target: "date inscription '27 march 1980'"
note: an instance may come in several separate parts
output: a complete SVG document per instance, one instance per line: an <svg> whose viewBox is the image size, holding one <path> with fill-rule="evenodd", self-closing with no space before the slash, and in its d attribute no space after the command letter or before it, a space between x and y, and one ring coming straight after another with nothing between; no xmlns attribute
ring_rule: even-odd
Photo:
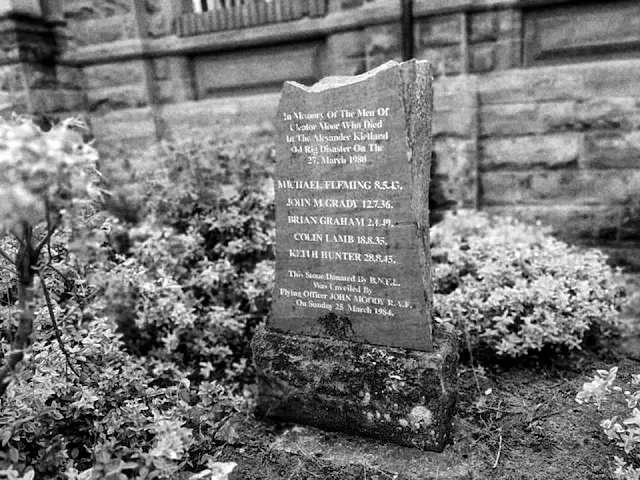
<svg viewBox="0 0 640 480"><path fill-rule="evenodd" d="M277 114L276 219L276 281L270 326L285 331L322 335L322 318L331 313L349 324L349 338L376 344L428 350L431 346L431 297L428 253L428 213L427 206L429 161L431 145L429 126L431 107L430 75L424 62L390 63L358 77L328 78L309 88L289 81L285 85Z"/></svg>

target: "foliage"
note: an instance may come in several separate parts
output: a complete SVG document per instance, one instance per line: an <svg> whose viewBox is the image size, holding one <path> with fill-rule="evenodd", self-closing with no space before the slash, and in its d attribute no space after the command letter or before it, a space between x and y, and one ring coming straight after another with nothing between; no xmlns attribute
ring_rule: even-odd
<svg viewBox="0 0 640 480"><path fill-rule="evenodd" d="M32 300L35 341L2 402L0 421L0 475L18 478L40 477L55 478L187 478L190 471L200 471L191 478L224 479L234 466L215 462L211 440L231 412L247 408L245 399L237 394L236 382L247 376L248 340L269 307L273 273L272 232L272 195L263 178L245 187L223 181L238 182L235 171L237 156L245 150L224 143L220 150L236 156L220 171L222 152L190 173L189 158L175 154L180 147L164 146L145 171L144 158L136 168L103 160L104 180L92 197L108 209L110 216L88 207L61 221L42 252L42 263L48 266L34 286L47 285L49 299L35 289ZM0 312L6 324L0 336L2 351L8 350L15 309L13 291L16 281L13 271L3 266ZM7 237L0 242L7 252L16 252L17 242ZM220 188L202 183L211 177L220 182ZM256 160L250 151L239 165ZM58 318L58 328L52 328L51 318ZM270 151L261 149L259 155L270 155Z"/></svg>
<svg viewBox="0 0 640 480"><path fill-rule="evenodd" d="M33 304L35 279L37 275L41 278L46 269L52 266L48 263L40 263L42 251L46 247L50 251L51 236L61 226L64 212L69 216L95 189L93 177L97 154L91 146L85 144L81 135L74 128L82 126L81 122L72 119L64 122L44 133L28 119L17 117L10 121L0 120L0 236L11 234L15 242L11 256L6 249L0 249L0 256L5 263L0 268L15 275L17 295L17 327L12 335L11 348L5 353L0 372L0 397L4 394L16 367L22 360L31 340L34 318ZM41 283L45 297L49 295L45 283Z"/></svg>
<svg viewBox="0 0 640 480"><path fill-rule="evenodd" d="M624 388L614 384L618 371L618 367L614 367L609 370L597 370L591 382L586 382L576 396L577 403L595 403L600 410L604 402L613 400L618 408L626 411L622 421L617 414L600 422L600 426L606 436L622 450L621 456L614 456L616 468L614 472L614 478L621 480L638 480L640 476L640 411L637 406L640 399L640 374L631 375L630 382L626 382Z"/></svg>
<svg viewBox="0 0 640 480"><path fill-rule="evenodd" d="M270 131L231 131L212 139L162 144L137 157L102 157L99 162L101 175L89 168L95 153L79 142L74 126L68 123L60 169L51 170L58 160L40 147L28 151L32 164L16 163L22 172L6 176L1 193L15 205L2 223L9 232L20 227L22 220L15 212L28 212L38 252L30 304L34 340L0 404L0 477L93 479L148 478L225 479L234 465L216 463L216 436L225 441L224 424L230 412L250 409L251 399L243 387L252 380L249 341L270 310L274 271L273 143ZM546 345L579 345L586 332L612 326L617 300L612 274L598 253L574 251L535 228L478 214L448 219L433 229L434 250L447 249L446 260L435 264L436 308L441 322L464 318L475 345L485 344L505 355L523 355ZM5 257L0 258L0 352L7 353L19 322L18 275L12 262L22 245L17 238L9 236L0 239ZM46 135L29 127L37 144L48 145L57 132ZM36 181L44 175L50 180L47 189ZM22 190L14 188L27 178Z"/></svg>
<svg viewBox="0 0 640 480"><path fill-rule="evenodd" d="M264 320L270 308L274 271L274 208L273 186L270 177L274 160L269 133L258 131L241 140L233 134L199 142L191 141L160 145L130 168L126 179L121 173L113 196L119 197L118 187L129 193L136 188L144 208L142 216L148 220L136 226L112 224L110 232L112 238L126 226L127 245L98 276L106 288L111 310L120 312L118 320L126 347L132 352L176 363L180 368L190 371L191 381L214 379L245 382L251 379L251 368L249 342L257 325Z"/></svg>
<svg viewBox="0 0 640 480"><path fill-rule="evenodd" d="M28 119L17 117L10 121L0 120L0 234L15 232L21 234L25 224L33 226L46 222L56 222L63 211L71 209L78 200L88 197L92 184L90 177L98 157L96 152L91 146L84 143L81 134L73 127L82 127L81 122L73 119L63 122L46 133L42 131Z"/></svg>
<svg viewBox="0 0 640 480"><path fill-rule="evenodd" d="M596 250L578 249L552 237L544 227L525 224L510 218L494 217L478 212L461 212L456 215L451 214L433 228L431 233L435 262L434 268L435 316L439 322L454 324L462 332L466 332L472 347L486 349L500 356L516 357L551 348L581 348L587 334L608 334L618 326L618 315L624 291L618 285L615 271L606 264L604 255Z"/></svg>
<svg viewBox="0 0 640 480"><path fill-rule="evenodd" d="M193 387L184 373L176 370L174 365L156 363L152 365L125 352L112 324L106 318L96 318L88 322L75 317L62 337L80 372L80 378L75 378L65 367L65 359L57 344L45 335L32 346L32 369L24 369L7 392L0 421L0 440L6 452L0 463L7 460L18 469L31 465L38 475L45 475L49 478L61 478L63 471L67 478L101 479L138 478L176 478L177 472L199 466L193 459L201 457L212 433L224 417L224 412L237 408L237 401L209 381ZM208 412L197 404L218 404ZM168 386L157 385L160 377ZM71 326L77 321L82 325L78 328Z"/></svg>

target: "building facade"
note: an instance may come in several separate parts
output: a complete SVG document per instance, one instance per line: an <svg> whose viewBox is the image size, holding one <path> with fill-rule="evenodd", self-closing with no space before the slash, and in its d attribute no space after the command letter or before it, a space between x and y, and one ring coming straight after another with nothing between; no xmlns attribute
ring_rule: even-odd
<svg viewBox="0 0 640 480"><path fill-rule="evenodd" d="M310 84L326 75L357 75L391 59L400 60L408 39L415 58L431 60L435 70L434 179L433 204L438 208L477 208L549 223L560 236L571 241L603 247L617 263L640 269L640 1L503 0L195 0L0 0L2 47L0 51L0 109L66 116L79 113L87 115L97 139L138 147L159 139L206 134L215 122L267 124L273 120L282 83L288 79ZM402 27L402 4L412 3L411 30Z"/></svg>

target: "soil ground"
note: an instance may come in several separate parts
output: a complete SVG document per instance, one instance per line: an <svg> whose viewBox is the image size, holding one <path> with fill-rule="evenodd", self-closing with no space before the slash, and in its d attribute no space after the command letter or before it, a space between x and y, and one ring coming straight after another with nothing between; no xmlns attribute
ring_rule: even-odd
<svg viewBox="0 0 640 480"><path fill-rule="evenodd" d="M459 370L459 395L453 442L440 454L380 444L370 440L317 431L311 428L277 424L246 417L230 419L233 440L219 447L217 459L239 463L232 479L407 479L568 480L603 480L612 478L613 455L620 455L620 450L605 437L599 425L600 421L615 414L616 404L606 403L600 411L593 405L579 405L575 398L583 383L591 380L596 369L619 367L618 378L627 381L632 373L640 373L640 334L635 333L625 338L614 339L586 350L565 355L529 360L527 364L506 363L490 368L472 368L469 359L463 358ZM631 300L624 314L633 324L640 325L640 280L629 276Z"/></svg>

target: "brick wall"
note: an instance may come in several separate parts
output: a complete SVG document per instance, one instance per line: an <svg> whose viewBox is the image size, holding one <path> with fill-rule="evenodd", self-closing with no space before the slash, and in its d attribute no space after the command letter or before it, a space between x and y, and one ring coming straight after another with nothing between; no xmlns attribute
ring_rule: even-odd
<svg viewBox="0 0 640 480"><path fill-rule="evenodd" d="M437 216L444 208L479 208L546 222L564 239L603 247L619 263L640 269L640 5L637 1L511 0L414 0L412 37L415 57L431 61L435 71L435 144L431 206ZM44 113L88 115L97 138L137 148L162 138L209 134L213 123L267 124L273 120L282 81L294 80L309 84L325 76L359 74L389 60L401 58L402 38L400 0L256 0L231 11L197 14L190 10L191 0L0 0L0 14L7 47L0 54L0 108Z"/></svg>

